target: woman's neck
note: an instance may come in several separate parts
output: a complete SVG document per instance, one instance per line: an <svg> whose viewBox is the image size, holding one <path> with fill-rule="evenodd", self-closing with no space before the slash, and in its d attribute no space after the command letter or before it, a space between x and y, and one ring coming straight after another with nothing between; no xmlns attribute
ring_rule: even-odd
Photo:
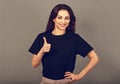
<svg viewBox="0 0 120 84"><path fill-rule="evenodd" d="M65 34L66 31L57 30L53 30L52 33L54 35L61 35Z"/></svg>

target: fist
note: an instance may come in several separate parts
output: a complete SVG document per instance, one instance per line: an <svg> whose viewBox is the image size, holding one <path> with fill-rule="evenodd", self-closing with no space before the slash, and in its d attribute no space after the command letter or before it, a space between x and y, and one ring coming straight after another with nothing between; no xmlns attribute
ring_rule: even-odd
<svg viewBox="0 0 120 84"><path fill-rule="evenodd" d="M45 36L44 38L43 36L44 43L42 48L43 52L44 53L49 52L51 47L51 44L48 43Z"/></svg>

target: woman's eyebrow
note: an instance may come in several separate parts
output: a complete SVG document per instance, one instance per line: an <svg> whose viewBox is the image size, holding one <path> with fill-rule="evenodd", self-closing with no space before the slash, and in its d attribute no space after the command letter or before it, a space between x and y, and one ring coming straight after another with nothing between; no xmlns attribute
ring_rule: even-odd
<svg viewBox="0 0 120 84"><path fill-rule="evenodd" d="M60 15L59 15L57 16L62 16Z"/></svg>
<svg viewBox="0 0 120 84"><path fill-rule="evenodd" d="M69 16L64 16L67 17L71 17ZM61 17L63 16L59 15L57 16L61 16Z"/></svg>

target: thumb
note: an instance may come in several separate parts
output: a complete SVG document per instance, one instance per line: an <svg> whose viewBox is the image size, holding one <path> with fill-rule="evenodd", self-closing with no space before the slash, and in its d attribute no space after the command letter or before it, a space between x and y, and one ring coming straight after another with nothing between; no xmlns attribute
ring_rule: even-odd
<svg viewBox="0 0 120 84"><path fill-rule="evenodd" d="M44 44L47 43L46 37L43 37L44 43Z"/></svg>

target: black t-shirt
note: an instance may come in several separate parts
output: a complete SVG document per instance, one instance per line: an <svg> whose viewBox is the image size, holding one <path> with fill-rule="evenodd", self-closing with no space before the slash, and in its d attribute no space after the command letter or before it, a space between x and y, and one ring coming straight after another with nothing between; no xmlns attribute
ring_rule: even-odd
<svg viewBox="0 0 120 84"><path fill-rule="evenodd" d="M40 50L43 45L44 42L43 37L46 37L47 42L51 44L51 47L50 52L44 54L43 59L42 57L43 72L43 76L48 78L56 80L59 79L63 79L64 77L65 72L68 71L73 72L73 71L75 67L76 55L79 54L79 55L84 57L92 50L94 49L83 39L77 34L68 32L62 35L54 35L51 33L43 33L39 34L33 43L29 50L32 54L37 54Z"/></svg>

